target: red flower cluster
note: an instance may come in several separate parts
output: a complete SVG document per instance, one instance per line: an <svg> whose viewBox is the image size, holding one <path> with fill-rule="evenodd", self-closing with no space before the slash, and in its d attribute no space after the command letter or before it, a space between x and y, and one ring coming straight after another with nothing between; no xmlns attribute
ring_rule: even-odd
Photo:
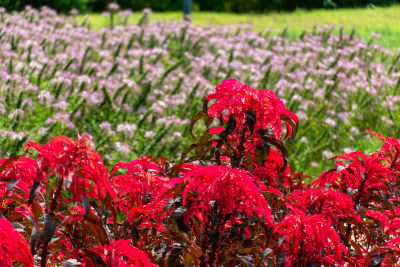
<svg viewBox="0 0 400 267"><path fill-rule="evenodd" d="M215 88L215 93L211 94L206 98L208 102L217 99L217 102L211 105L208 111L210 117L222 118L223 123L228 123L231 117L235 120L236 126L234 130L248 131L246 134L250 135L261 130L272 129L275 139L279 140L282 134L281 117L283 115L288 117L295 123L299 122L297 116L285 108L283 101L276 96L271 90L256 90L233 79L227 79ZM221 132L222 128L211 128L211 134ZM288 136L291 136L291 124L286 122L288 129ZM253 127L248 125L247 121L253 121Z"/></svg>
<svg viewBox="0 0 400 267"><path fill-rule="evenodd" d="M324 173L311 184L304 183L305 175L292 171L287 163L287 153L282 136L282 123L287 125L286 135L293 138L297 129L297 119L271 91L255 90L234 80L227 80L217 87L215 93L209 95L203 109L192 121L192 127L202 117L208 128L197 141L182 153L182 162L170 162L161 157L161 163L151 157L142 157L127 163L117 163L109 174L99 154L91 149L91 141L86 134L75 140L60 135L43 146L31 141L24 147L37 149L36 159L18 156L0 160L0 266L20 264L35 266L79 264L87 266L206 266L400 266L400 144L395 138L387 138L372 132L384 143L379 151L367 155L360 152L347 153L337 157L336 167ZM219 126L212 125L214 117L219 119ZM208 108L207 103L217 100ZM31 244L30 252L25 239Z"/></svg>
<svg viewBox="0 0 400 267"><path fill-rule="evenodd" d="M233 220L236 216L250 216L254 215L260 218L268 225L272 225L273 221L268 203L262 196L260 191L266 187L256 178L251 176L245 170L236 169L220 166L210 166L206 167L197 167L186 173L182 179L187 184L182 193L182 204L188 206L185 216L185 224L195 215L201 225L209 223L214 218L208 218L207 214L211 214L213 211L227 219Z"/></svg>
<svg viewBox="0 0 400 267"><path fill-rule="evenodd" d="M298 190L293 191L289 200L286 204L293 214L311 215L316 214L322 215L325 219L330 221L336 228L342 220L349 219L354 219L359 222L361 219L359 215L354 215L355 213L352 200L345 194L332 190L321 188L316 189L310 188L304 191Z"/></svg>
<svg viewBox="0 0 400 267"><path fill-rule="evenodd" d="M146 254L142 251L137 248L130 245L130 240L117 240L108 245L102 247L98 247L95 251L101 258L105 265L111 267L123 267L127 266L148 267L157 266L150 262Z"/></svg>
<svg viewBox="0 0 400 267"><path fill-rule="evenodd" d="M221 155L229 158L232 167L243 167L249 170L259 167L263 167L271 150L271 146L275 146L281 153L285 162L280 172L284 171L287 163L286 160L287 153L281 140L282 132L282 123L286 123L286 137L294 138L297 131L297 124L298 120L297 116L285 108L283 101L278 98L272 91L266 90L257 90L232 79L228 79L216 87L215 92L209 95L206 99L209 102L216 100L208 109L202 113L209 128L211 125L214 118L218 118L220 126L212 127L206 132L211 136L219 134L219 139L212 142L212 146L216 147L220 152L216 153L217 163Z"/></svg>
<svg viewBox="0 0 400 267"><path fill-rule="evenodd" d="M326 184L330 184L335 188L339 188L341 192L347 192L350 190L357 190L358 194L363 194L369 190L374 190L388 189L387 186L391 181L396 180L396 173L381 162L386 159L381 155L377 154L366 155L360 152L352 152L342 156L338 156L337 159L342 159L336 163L336 169L323 173L319 178L312 183L314 184L324 188Z"/></svg>
<svg viewBox="0 0 400 267"><path fill-rule="evenodd" d="M111 179L110 181L113 185L117 194L116 205L121 213L127 214L127 222L135 224L138 229L155 227L160 231L165 231L161 222L166 216L162 212L167 202L166 193L172 186L169 182L169 178L164 176L163 168L157 163L151 161L146 156L128 163L119 163L114 166L110 175ZM122 168L127 168L127 174L118 175L114 176L115 173Z"/></svg>
<svg viewBox="0 0 400 267"><path fill-rule="evenodd" d="M66 137L62 136L55 137L47 144L43 146L35 142L31 141L25 146L26 151L34 147L38 152L37 158L38 170L38 174L35 181L40 182L46 175L50 176L55 174L59 176L64 189L71 189L74 195L74 201L80 200L82 196L87 195L94 198L101 199L105 197L107 192L113 195L113 191L107 179L108 173L101 157L97 152L91 150L91 143L90 138L86 135L79 136L76 141ZM45 173L45 175L40 174Z"/></svg>
<svg viewBox="0 0 400 267"><path fill-rule="evenodd" d="M345 264L342 260L341 253L347 253L346 247L340 243L340 239L338 233L332 227L330 221L325 219L322 215L318 214L306 216L303 212L298 214L288 215L276 226L275 232L285 239L281 246L283 250L281 257L285 257L285 266L303 266L315 264L334 265L335 263L340 264Z"/></svg>

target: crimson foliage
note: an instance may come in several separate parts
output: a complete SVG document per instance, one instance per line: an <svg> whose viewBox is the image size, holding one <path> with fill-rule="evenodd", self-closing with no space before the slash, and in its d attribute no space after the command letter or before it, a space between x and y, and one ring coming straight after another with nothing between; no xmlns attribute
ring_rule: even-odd
<svg viewBox="0 0 400 267"><path fill-rule="evenodd" d="M126 163L117 163L109 174L100 155L92 149L90 138L84 134L75 140L62 136L56 137L44 145L31 141L24 148L37 156L31 157L16 156L0 160L0 266L17 265L31 266L35 265L128 266L321 266L398 266L400 258L400 142L371 132L383 142L381 149L368 155L360 152L347 153L336 157L336 168L325 172L311 184L304 183L306 176L289 169L284 139L293 140L297 131L298 119L272 91L256 90L235 80L225 80L205 101L202 110L191 121L191 133L195 141L182 155L180 162L173 162L162 157L159 161L149 156ZM195 137L192 130L201 119L207 128L199 138Z"/></svg>

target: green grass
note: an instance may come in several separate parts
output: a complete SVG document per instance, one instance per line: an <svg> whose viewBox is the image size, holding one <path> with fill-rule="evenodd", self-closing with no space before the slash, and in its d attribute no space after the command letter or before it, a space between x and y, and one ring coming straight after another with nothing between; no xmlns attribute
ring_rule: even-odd
<svg viewBox="0 0 400 267"><path fill-rule="evenodd" d="M248 14L238 14L207 12L194 12L192 15L192 23L199 26L232 24L243 23L248 23L253 25L254 30L264 32L269 28L273 28L274 32L279 32L282 28L287 28L289 36L293 37L297 36L306 29L312 29L313 25L323 25L328 24L341 25L345 26L346 31L349 32L354 28L359 36L365 39L370 39L373 32L379 33L382 37L376 42L396 52L400 47L400 5L389 7L384 7L373 9L351 9L329 10L314 10L312 11L300 10L290 13ZM153 13L151 16L152 21L159 20L167 21L170 20L180 21L182 17L182 12L164 12L160 13ZM100 14L92 14L89 22L92 27L97 30L108 25L108 20ZM129 23L136 24L142 15L142 12L135 12L129 19ZM85 16L79 15L78 20L83 21Z"/></svg>

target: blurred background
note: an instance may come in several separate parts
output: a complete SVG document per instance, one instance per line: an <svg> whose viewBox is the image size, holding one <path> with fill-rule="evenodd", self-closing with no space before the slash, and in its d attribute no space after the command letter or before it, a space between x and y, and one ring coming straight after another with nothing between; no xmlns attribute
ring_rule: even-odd
<svg viewBox="0 0 400 267"><path fill-rule="evenodd" d="M292 11L297 8L306 9L316 9L325 8L329 9L336 8L346 8L367 7L372 8L378 6L387 6L400 2L399 0L271 0L195 0L193 3L193 11L200 11L230 12L239 13L245 13L249 12L256 13L262 13L274 11ZM75 7L81 12L97 12L105 10L107 6L110 2L117 2L122 9L131 9L136 10L146 8L151 8L155 11L177 11L182 9L182 1L178 0L165 0L161 1L157 0L121 0L117 1L101 0L10 0L1 0L0 5L10 10L22 10L26 5L30 5L35 8L45 5L54 9L60 12L68 12Z"/></svg>

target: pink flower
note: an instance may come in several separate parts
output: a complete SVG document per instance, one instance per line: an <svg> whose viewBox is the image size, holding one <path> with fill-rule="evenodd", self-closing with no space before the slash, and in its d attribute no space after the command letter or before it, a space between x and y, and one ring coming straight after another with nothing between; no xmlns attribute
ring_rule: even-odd
<svg viewBox="0 0 400 267"><path fill-rule="evenodd" d="M142 11L144 14L151 15L153 12L151 8L144 8Z"/></svg>
<svg viewBox="0 0 400 267"><path fill-rule="evenodd" d="M145 138L153 138L156 134L152 131L146 131L144 135Z"/></svg>
<svg viewBox="0 0 400 267"><path fill-rule="evenodd" d="M333 157L333 153L330 151L325 150L325 151L322 152L322 154L325 158L329 159L329 158Z"/></svg>
<svg viewBox="0 0 400 267"><path fill-rule="evenodd" d="M79 13L80 12L76 9L71 9L73 10L70 10L69 14L72 15L78 15Z"/></svg>
<svg viewBox="0 0 400 267"><path fill-rule="evenodd" d="M103 121L99 126L100 128L106 131L110 131L111 129L111 124L109 122L105 121Z"/></svg>
<svg viewBox="0 0 400 267"><path fill-rule="evenodd" d="M114 11L118 10L120 7L118 3L114 2L113 2L109 4L108 7L109 10Z"/></svg>
<svg viewBox="0 0 400 267"><path fill-rule="evenodd" d="M120 152L122 154L126 155L130 153L130 148L128 144L119 142L117 142L116 141L115 146L118 152Z"/></svg>
<svg viewBox="0 0 400 267"><path fill-rule="evenodd" d="M381 118L382 122L383 122L388 125L393 125L394 124L392 120L385 116L381 116Z"/></svg>
<svg viewBox="0 0 400 267"><path fill-rule="evenodd" d="M331 118L327 118L325 121L326 124L332 127L335 127L336 126L336 122Z"/></svg>
<svg viewBox="0 0 400 267"><path fill-rule="evenodd" d="M316 168L320 166L319 163L318 163L314 161L313 161L310 163L312 167Z"/></svg>

